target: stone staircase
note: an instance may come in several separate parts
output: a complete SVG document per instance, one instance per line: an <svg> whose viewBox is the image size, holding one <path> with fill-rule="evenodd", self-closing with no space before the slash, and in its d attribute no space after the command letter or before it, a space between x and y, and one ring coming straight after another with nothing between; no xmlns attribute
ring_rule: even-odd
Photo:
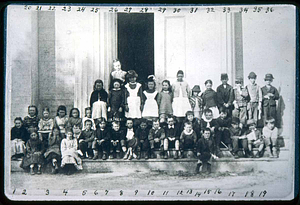
<svg viewBox="0 0 300 205"><path fill-rule="evenodd" d="M174 158L164 159L159 155L159 151L156 151L157 159L147 159L149 160L141 159L140 160L134 159L130 160L116 159L109 159L105 160L99 159L95 160L87 159L83 160L83 173L96 173L119 172L124 172L131 171L135 172L154 171L172 171L194 172L196 166L197 160L192 151L186 151L184 154L185 158L175 160ZM262 158L241 158L235 159L226 148L221 148L222 157L212 161L212 172L231 172L254 171L274 169L283 166L288 166L289 160L294 154L290 150L290 141L285 138L285 147L281 148L281 150L279 158L269 158L266 153ZM11 172L23 172L24 170L19 167L21 160L11 160ZM47 166L43 168L45 173L51 173L51 166ZM173 152L171 150L170 155L172 158ZM254 148L254 152L258 151Z"/></svg>

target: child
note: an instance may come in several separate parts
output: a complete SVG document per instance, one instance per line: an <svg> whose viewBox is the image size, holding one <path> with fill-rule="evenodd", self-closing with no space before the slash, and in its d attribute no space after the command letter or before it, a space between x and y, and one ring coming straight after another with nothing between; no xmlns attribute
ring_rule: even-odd
<svg viewBox="0 0 300 205"><path fill-rule="evenodd" d="M38 126L39 129L38 132L40 140L44 143L44 147L47 148L48 146L48 140L50 137L51 136L54 125L54 123L53 119L49 118L50 111L48 107L45 107L43 110L42 115L43 113L43 117L44 118L40 119Z"/></svg>
<svg viewBox="0 0 300 205"><path fill-rule="evenodd" d="M127 72L122 70L121 69L121 64L119 60L118 59L114 59L116 60L113 60L113 67L114 71L111 72L111 81L109 82L113 82L113 80L118 79L122 81L121 86L123 86L124 81L125 83L125 79ZM112 85L111 88L113 85L112 83Z"/></svg>
<svg viewBox="0 0 300 205"><path fill-rule="evenodd" d="M219 111L217 107L218 103L217 93L212 89L212 80L206 80L205 83L206 90L201 94L201 96L204 102L204 109L211 109L213 114L213 118L216 119L219 117Z"/></svg>
<svg viewBox="0 0 300 205"><path fill-rule="evenodd" d="M66 132L66 138L63 139L61 143L61 152L62 158L61 165L62 169L66 164L73 164L77 170L81 170L83 169L82 165L82 161L78 155L78 149L77 151L78 146L77 139L73 138L73 133L72 129L68 128Z"/></svg>
<svg viewBox="0 0 300 205"><path fill-rule="evenodd" d="M204 114L200 122L200 124L202 135L204 132L205 128L210 128L211 132L211 136L215 141L215 142L217 141L216 138L215 134L218 128L218 124L216 119L213 119L213 113L211 109L205 109L204 112ZM219 157L220 151L220 144L218 144L216 142L216 153ZM218 142L220 143L220 141Z"/></svg>
<svg viewBox="0 0 300 205"><path fill-rule="evenodd" d="M78 108L72 108L70 111L68 122L68 123L67 127L69 128L73 128L74 126L74 125L80 128L81 130L82 128L82 118L80 118L80 112Z"/></svg>
<svg viewBox="0 0 300 205"><path fill-rule="evenodd" d="M158 95L157 100L159 111L160 124L166 122L166 119L167 115L172 115L173 113L172 105L173 99L173 95L172 90L170 85L170 81L166 80L165 79L162 83L162 90Z"/></svg>
<svg viewBox="0 0 300 205"><path fill-rule="evenodd" d="M120 122L116 121L115 120L112 124L111 136L110 141L110 154L109 158L112 159L116 158L115 157L114 155L116 155L119 160L121 158L120 154L121 148L122 147L123 152L126 152L127 150L125 144L125 133L123 129L120 129Z"/></svg>
<svg viewBox="0 0 300 205"><path fill-rule="evenodd" d="M93 119L97 119L101 117L104 117L107 121L107 100L108 96L107 92L103 89L103 81L99 79L97 79L94 84L94 90L91 95L90 100L90 106L92 109L92 115Z"/></svg>
<svg viewBox="0 0 300 205"><path fill-rule="evenodd" d="M52 163L53 169L54 167L53 173L57 173L58 169L58 163L59 163L61 159L61 155L60 146L62 139L59 134L59 129L54 127L52 135L49 136L49 140L48 144L49 146L47 150L44 154L44 158L45 157L47 162L50 163Z"/></svg>
<svg viewBox="0 0 300 205"><path fill-rule="evenodd" d="M254 119L256 122L260 119L261 115L262 96L262 92L260 88L261 87L256 84L256 79L257 75L253 72L250 72L248 76L248 78L250 82L251 83L247 85L246 88L248 92L250 100L248 103L248 108L247 106L248 112L248 119Z"/></svg>
<svg viewBox="0 0 300 205"><path fill-rule="evenodd" d="M122 81L118 79L114 79L112 82L112 86L113 86L108 96L108 103L109 121L111 122L116 120L117 121L123 121L124 116L125 100L125 93L124 89L121 88L122 82Z"/></svg>
<svg viewBox="0 0 300 205"><path fill-rule="evenodd" d="M188 149L192 149L194 151L195 146L197 141L197 136L194 130L193 131L192 123L188 121L184 123L184 129L181 134L180 137L181 158L183 158L183 151Z"/></svg>
<svg viewBox="0 0 300 205"><path fill-rule="evenodd" d="M60 135L62 139L65 138L65 134L66 128L68 124L68 119L66 107L64 105L60 105L57 110L57 115L54 119L54 127L59 129Z"/></svg>
<svg viewBox="0 0 300 205"><path fill-rule="evenodd" d="M194 113L195 118L199 119L200 120L202 116L203 112L203 100L199 95L199 94L201 91L200 87L199 85L195 85L192 90L192 94L189 99L190 104Z"/></svg>
<svg viewBox="0 0 300 205"><path fill-rule="evenodd" d="M30 174L35 175L34 166L37 165L37 174L41 174L41 168L44 162L43 153L44 153L44 149L42 141L38 138L37 132L33 131L32 131L30 135L30 139L27 141L26 146L26 153L22 161L21 166L21 167L25 169L29 167L30 167Z"/></svg>
<svg viewBox="0 0 300 205"><path fill-rule="evenodd" d="M231 117L232 111L233 93L233 88L232 86L228 84L228 77L227 73L223 73L222 72L221 77L222 84L217 87L218 106L219 108L224 106L227 111L229 117Z"/></svg>
<svg viewBox="0 0 300 205"><path fill-rule="evenodd" d="M156 90L156 85L154 76L149 76L148 79L147 85L148 89L143 92L145 96L145 103L144 108L142 113L142 117L147 119L151 119L159 117L158 116L158 108L157 99L158 93Z"/></svg>
<svg viewBox="0 0 300 205"><path fill-rule="evenodd" d="M126 124L127 128L125 134L126 132L126 137L127 151L123 159L125 160L126 159L130 160L133 158L131 157L137 158L137 155L135 154L135 150L137 146L138 143L135 134L133 127L133 119L129 118L127 118Z"/></svg>
<svg viewBox="0 0 300 205"><path fill-rule="evenodd" d="M214 154L213 155L214 151L215 146L214 141L211 137L211 131L209 128L205 128L204 130L203 137L198 140L197 147L197 156L199 160L198 160L196 169L196 173L199 173L199 170L202 164L202 172L204 169L205 166L208 174L211 173L211 158L217 158Z"/></svg>
<svg viewBox="0 0 300 205"><path fill-rule="evenodd" d="M247 138L248 142L248 148L250 152L250 156L252 157L262 157L264 148L264 142L260 131L256 129L256 122L252 119L247 121L248 129L245 134ZM253 146L258 148L258 151L255 156L254 155L252 149Z"/></svg>
<svg viewBox="0 0 300 205"><path fill-rule="evenodd" d="M129 70L127 74L128 82L125 86L126 90L125 96L126 102L125 108L125 117L128 118L141 118L141 113L143 109L144 101L143 93L141 84L136 82L138 76L136 72L133 70Z"/></svg>
<svg viewBox="0 0 300 205"><path fill-rule="evenodd" d="M78 143L78 141L81 136L82 131L81 127L78 126L80 125L75 125L71 128L69 129L72 129L73 133L73 139L74 137L77 141Z"/></svg>
<svg viewBox="0 0 300 205"><path fill-rule="evenodd" d="M265 79L266 84L265 86L261 88L262 94L262 98L263 98L262 102L263 106L263 118L265 123L266 121L266 119L271 117L275 119L275 123L276 121L276 100L280 99L279 98L279 94L277 89L270 84L272 83L274 78L272 74L269 73L265 75Z"/></svg>
<svg viewBox="0 0 300 205"><path fill-rule="evenodd" d="M220 107L219 112L220 110L220 115L218 119L217 117L217 121L218 127L215 132L216 136L215 138L216 144L220 145L220 143L223 143L223 145L225 144L229 149L231 152L232 148L232 144L230 136L229 128L231 124L231 119L232 118L228 117L227 110L225 107Z"/></svg>
<svg viewBox="0 0 300 205"><path fill-rule="evenodd" d="M24 117L23 124L23 125L26 129L29 135L32 131L35 131L35 133L38 129L39 118L38 117L38 110L36 106L32 105L31 104L28 108L28 116Z"/></svg>
<svg viewBox="0 0 300 205"><path fill-rule="evenodd" d="M149 130L147 126L147 120L143 118L142 118L140 122L140 124L136 131L136 136L138 139L138 145L137 150L138 152L137 157L139 160L141 156L141 152L144 152L145 154L144 158L147 159L149 158L149 152L150 148L148 139L149 131Z"/></svg>
<svg viewBox="0 0 300 205"><path fill-rule="evenodd" d="M200 121L196 118L194 117L194 113L191 111L187 111L185 115L185 122L190 122L192 123L192 127L195 132L196 132L197 138L197 139L201 137L201 130ZM184 127L182 127L181 131L183 131Z"/></svg>
<svg viewBox="0 0 300 205"><path fill-rule="evenodd" d="M105 160L107 159L109 151L110 137L110 131L106 126L106 122L105 118L100 118L99 122L99 126L97 126L94 140L92 144L92 147L94 155L93 160L95 160L98 158L99 150L103 153L102 155L102 159Z"/></svg>
<svg viewBox="0 0 300 205"><path fill-rule="evenodd" d="M238 154L239 148L239 143L241 144L243 149L245 153L245 157L248 157L250 154L248 149L248 145L247 138L243 136L243 132L241 128L239 126L239 118L233 117L231 122L231 126L229 128L230 135L232 142L233 149L232 152L231 152L234 157L235 158L239 158Z"/></svg>
<svg viewBox="0 0 300 205"><path fill-rule="evenodd" d="M17 117L14 119L14 123L15 125L11 130L11 158L14 159L18 158L18 156L20 156L24 155L25 149L25 143L27 142L28 138L27 139L28 135L27 132L23 125L23 123L21 117Z"/></svg>
<svg viewBox="0 0 300 205"><path fill-rule="evenodd" d="M79 138L78 139L79 148L83 154L83 158L85 158L85 156L88 156L89 159L92 159L92 144L94 140L95 136L95 132L92 128L92 121L88 119L88 120L85 121L85 127L86 129L82 131L82 132Z"/></svg>
<svg viewBox="0 0 300 205"><path fill-rule="evenodd" d="M175 148L175 152L174 159L178 159L180 145L179 141L181 133L180 126L178 123L175 123L175 116L171 115L170 114L167 118L167 125L164 130L165 130L164 149L165 154L164 155L165 159L167 159L169 154L168 152L169 148Z"/></svg>
<svg viewBox="0 0 300 205"><path fill-rule="evenodd" d="M85 130L85 121L89 119L90 121L91 119L92 125L92 129L95 130L96 130L95 122L94 121L92 117L92 111L90 107L86 107L88 108L85 108L85 117L82 118L82 130Z"/></svg>
<svg viewBox="0 0 300 205"><path fill-rule="evenodd" d="M234 110L232 112L232 116L234 117L238 117L240 121L241 125L239 125L244 127L246 126L247 118L247 110L248 96L249 98L248 92L246 88L242 87L243 79L241 78L236 78L235 82L236 86L233 90L234 101L233 102L234 106Z"/></svg>
<svg viewBox="0 0 300 205"><path fill-rule="evenodd" d="M164 129L160 127L159 119L157 118L153 120L153 125L149 132L149 134L148 139L150 143L151 153L151 157L153 160L154 156L154 150L155 148L159 148L162 153L163 149L163 142L164 144L165 134Z"/></svg>
<svg viewBox="0 0 300 205"><path fill-rule="evenodd" d="M276 157L279 158L280 148L278 144L277 143L276 144L277 140L278 135L279 137L278 130L275 126L275 119L271 117L270 118L266 120L266 125L263 129L262 131L264 138L265 145L267 150L268 151L271 158L275 157L272 151L272 148L275 147L276 147Z"/></svg>
<svg viewBox="0 0 300 205"><path fill-rule="evenodd" d="M172 85L173 101L173 110L174 116L176 116L179 121L182 122L185 116L185 113L189 110L191 110L191 107L189 101L189 97L191 93L190 87L189 86L187 82L183 81L184 74L182 70L179 70L177 73L177 81Z"/></svg>

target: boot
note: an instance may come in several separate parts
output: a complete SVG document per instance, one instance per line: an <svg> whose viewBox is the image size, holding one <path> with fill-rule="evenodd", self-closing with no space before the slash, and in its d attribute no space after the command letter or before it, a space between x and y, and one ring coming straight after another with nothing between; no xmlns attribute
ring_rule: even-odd
<svg viewBox="0 0 300 205"><path fill-rule="evenodd" d="M116 155L117 159L121 159L120 152L117 152L117 157Z"/></svg>
<svg viewBox="0 0 300 205"><path fill-rule="evenodd" d="M195 168L195 173L198 174L199 172L200 166L201 168L202 163L197 163L196 170Z"/></svg>
<svg viewBox="0 0 300 205"><path fill-rule="evenodd" d="M114 159L114 155L113 152L112 152L109 157L109 159Z"/></svg>
<svg viewBox="0 0 300 205"><path fill-rule="evenodd" d="M182 150L180 153L180 158L184 158L184 152Z"/></svg>
<svg viewBox="0 0 300 205"><path fill-rule="evenodd" d="M125 161L128 157L128 153L127 151L123 158Z"/></svg>
<svg viewBox="0 0 300 205"><path fill-rule="evenodd" d="M105 153L103 153L102 160L106 160L107 158L107 154Z"/></svg>
<svg viewBox="0 0 300 205"><path fill-rule="evenodd" d="M151 159L154 159L154 152L152 148L151 151Z"/></svg>
<svg viewBox="0 0 300 205"><path fill-rule="evenodd" d="M168 159L168 152L166 151L164 151L164 159Z"/></svg>
<svg viewBox="0 0 300 205"><path fill-rule="evenodd" d="M128 158L128 160L130 160L134 157L133 156L131 153Z"/></svg>
<svg viewBox="0 0 300 205"><path fill-rule="evenodd" d="M38 166L37 174L39 174L40 176L41 172L41 166Z"/></svg>
<svg viewBox="0 0 300 205"><path fill-rule="evenodd" d="M207 163L207 173L210 174L211 172L211 164L209 163Z"/></svg>
<svg viewBox="0 0 300 205"><path fill-rule="evenodd" d="M178 151L176 150L174 155L174 159L178 159Z"/></svg>
<svg viewBox="0 0 300 205"><path fill-rule="evenodd" d="M98 159L98 151L97 150L93 150L93 153L94 155L92 159L94 160Z"/></svg>
<svg viewBox="0 0 300 205"><path fill-rule="evenodd" d="M149 151L145 152L145 159L146 161L149 157Z"/></svg>
<svg viewBox="0 0 300 205"><path fill-rule="evenodd" d="M139 150L137 153L137 159L140 159L141 157L141 152Z"/></svg>
<svg viewBox="0 0 300 205"><path fill-rule="evenodd" d="M31 168L30 166L30 173L31 175L35 175L34 169L33 165Z"/></svg>

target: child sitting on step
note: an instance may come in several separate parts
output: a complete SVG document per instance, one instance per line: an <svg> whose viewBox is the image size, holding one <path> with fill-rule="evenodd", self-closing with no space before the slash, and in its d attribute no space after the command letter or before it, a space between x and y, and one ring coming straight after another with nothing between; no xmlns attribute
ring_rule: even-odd
<svg viewBox="0 0 300 205"><path fill-rule="evenodd" d="M97 159L99 154L102 153L102 159L105 160L108 158L109 149L110 139L110 131L106 126L106 122L105 118L101 117L98 121L99 121L98 125L96 127L95 136L94 140L92 144L92 147L94 155L93 160L95 160Z"/></svg>
<svg viewBox="0 0 300 205"><path fill-rule="evenodd" d="M179 145L180 145L179 141L181 132L180 127L181 126L177 123L176 122L176 117L172 115L168 115L167 120L167 125L165 128L165 134L164 145L164 149L165 155L164 153L164 158L167 159L168 157L169 148L175 148L175 152L174 159L177 159L179 154Z"/></svg>
<svg viewBox="0 0 300 205"><path fill-rule="evenodd" d="M245 133L246 136L248 141L248 148L250 152L250 157L262 157L263 155L264 145L264 141L260 131L257 129L256 128L256 123L254 119L252 119L247 121L248 130ZM258 152L254 155L253 152L253 146L257 148L258 148Z"/></svg>
<svg viewBox="0 0 300 205"><path fill-rule="evenodd" d="M264 141L266 148L266 149L269 154L269 155L271 158L276 157L279 158L280 148L277 142L277 139L279 135L278 133L278 129L275 126L275 119L271 117L266 120L266 124L262 131L264 137ZM276 147L276 155L275 157L273 153L272 150L273 147Z"/></svg>
<svg viewBox="0 0 300 205"><path fill-rule="evenodd" d="M153 125L149 132L148 141L149 139L151 150L151 157L153 160L154 156L154 150L155 148L159 148L162 153L163 149L163 145L165 137L165 133L164 129L160 127L160 123L158 118L155 118L153 121Z"/></svg>
<svg viewBox="0 0 300 205"><path fill-rule="evenodd" d="M184 129L181 134L180 137L180 147L181 153L180 157L183 158L184 154L183 152L186 150L191 149L189 150L194 151L195 146L197 141L197 136L195 131L193 130L192 123L188 121L184 123Z"/></svg>
<svg viewBox="0 0 300 205"><path fill-rule="evenodd" d="M79 148L83 154L83 158L85 158L85 156L88 156L88 158L92 159L92 144L95 137L95 132L92 128L92 120L88 119L87 119L84 124L85 130L82 131L80 136L78 140Z"/></svg>
<svg viewBox="0 0 300 205"><path fill-rule="evenodd" d="M135 154L135 150L137 146L137 138L136 138L133 126L133 119L129 118L127 118L126 124L127 128L125 132L126 134L126 138L127 150L125 156L123 158L125 161L126 159L131 160L133 158L137 158L137 155Z"/></svg>
<svg viewBox="0 0 300 205"><path fill-rule="evenodd" d="M144 158L147 159L149 158L149 149L150 147L148 139L149 132L149 128L147 126L147 120L143 118L140 120L140 124L136 131L136 136L138 139L138 143L137 152L138 150L137 158L140 159L142 150L144 153L145 151L145 155Z"/></svg>
<svg viewBox="0 0 300 205"><path fill-rule="evenodd" d="M214 141L211 137L211 131L209 128L205 128L203 133L203 137L198 140L197 147L197 156L199 160L198 160L196 169L196 173L199 173L199 170L202 165L202 172L203 172L205 167L208 174L211 173L211 158L215 158L213 159L219 158L214 155L214 149L215 145Z"/></svg>
<svg viewBox="0 0 300 205"><path fill-rule="evenodd" d="M126 152L127 150L125 144L126 133L125 133L123 129L120 129L120 122L116 121L113 121L112 126L110 142L110 154L109 158L112 159L114 159L116 154L116 156L119 160L121 158L120 154L121 150L122 147L123 152Z"/></svg>

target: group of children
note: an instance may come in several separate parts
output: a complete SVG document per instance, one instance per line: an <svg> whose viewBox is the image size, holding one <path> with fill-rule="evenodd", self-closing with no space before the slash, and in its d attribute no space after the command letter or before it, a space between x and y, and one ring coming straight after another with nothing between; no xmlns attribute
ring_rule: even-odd
<svg viewBox="0 0 300 205"><path fill-rule="evenodd" d="M103 80L96 80L90 99L90 107L85 108L85 116L81 119L79 108L72 108L68 118L66 107L62 105L58 107L56 117L51 120L49 108L45 107L39 120L37 106L28 106L28 114L23 121L20 117L14 118L15 125L11 131L11 142L12 158L23 156L21 167L25 168L29 167L31 174L40 173L42 165L48 162L52 164L55 171L67 164L74 164L78 171L82 169L82 159L87 157L95 160L99 157L104 160L108 158L120 158L127 159L154 158L157 149L166 160L170 155L170 149L174 152L173 159L183 158L185 149L194 152L199 159L197 169L203 164L210 172L210 162L211 158L221 157L220 146L228 148L236 159L240 156L238 153L241 147L245 157L261 157L265 149L269 152L270 158L274 156L272 147L276 147L275 157L279 157L278 130L275 126L276 112L276 100L280 99L277 89L271 85L273 78L272 74L265 74L266 85L261 88L256 84L256 75L253 71L248 76L250 84L244 87L242 78L236 78L234 88L228 84L228 74L221 74L222 83L214 92L211 80L205 81L206 90L201 93L200 85L195 85L191 91L187 82L183 80L184 74L180 69L177 73L177 81L171 85L170 81L162 80L162 89L159 93L156 89L155 76L149 76L146 85L146 90L137 80L138 74L133 70L126 72L121 70L121 62L116 59L113 63L114 70L111 74L111 85L108 93L103 89ZM262 117L266 125L261 131L255 127L258 121ZM254 155L252 147L258 147L258 153ZM33 170L36 164L37 171Z"/></svg>

